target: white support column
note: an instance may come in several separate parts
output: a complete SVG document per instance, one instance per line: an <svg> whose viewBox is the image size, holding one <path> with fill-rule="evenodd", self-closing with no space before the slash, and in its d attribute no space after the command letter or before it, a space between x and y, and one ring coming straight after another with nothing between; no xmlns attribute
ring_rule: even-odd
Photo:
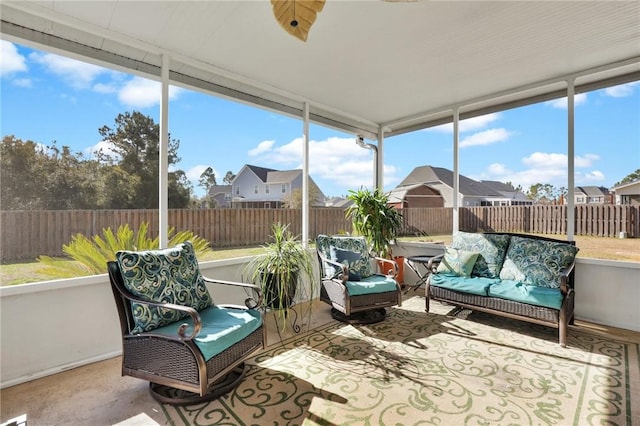
<svg viewBox="0 0 640 426"><path fill-rule="evenodd" d="M309 103L305 102L303 106L303 151L302 192L302 236L301 236L303 247L308 248L309 244L309 216L310 212L309 201Z"/></svg>
<svg viewBox="0 0 640 426"><path fill-rule="evenodd" d="M159 232L159 248L165 248L168 244L168 148L169 135L168 116L169 88L169 58L167 54L162 54L161 79L161 92L159 134Z"/></svg>
<svg viewBox="0 0 640 426"><path fill-rule="evenodd" d="M574 174L575 170L575 159L574 122L575 104L574 100L575 94L575 79L572 78L567 81L567 100L568 126L567 154L568 166L567 173L568 181L567 196L568 200L567 209L567 241L574 241L575 225L575 178Z"/></svg>
<svg viewBox="0 0 640 426"><path fill-rule="evenodd" d="M384 189L384 132L382 126L378 126L378 136L377 147L376 162L375 166L376 170L376 185L382 192Z"/></svg>
<svg viewBox="0 0 640 426"><path fill-rule="evenodd" d="M459 231L459 107L455 107L453 114L453 233Z"/></svg>

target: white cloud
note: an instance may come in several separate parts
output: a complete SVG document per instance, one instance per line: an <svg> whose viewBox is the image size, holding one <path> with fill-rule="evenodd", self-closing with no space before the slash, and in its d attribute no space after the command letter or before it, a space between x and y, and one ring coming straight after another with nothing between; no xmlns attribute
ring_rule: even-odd
<svg viewBox="0 0 640 426"><path fill-rule="evenodd" d="M608 96L619 98L629 96L633 93L636 85L640 84L640 82L635 81L637 82L633 82L615 86L604 89L604 93Z"/></svg>
<svg viewBox="0 0 640 426"><path fill-rule="evenodd" d="M473 131L487 127L487 126L500 118L500 113L492 113L485 115L471 118L459 121L459 132L461 133L471 131ZM443 125L437 126L426 130L429 130L447 133L453 133L453 123L448 123Z"/></svg>
<svg viewBox="0 0 640 426"><path fill-rule="evenodd" d="M198 187L199 180L201 175L207 168L212 166L202 165L197 165L188 169L185 173L187 177L192 183L194 187ZM214 173L216 177L216 181L219 183L221 182L223 177L219 176L216 170L212 168Z"/></svg>
<svg viewBox="0 0 640 426"><path fill-rule="evenodd" d="M91 87L93 81L100 75L109 72L107 69L81 61L48 53L32 52L29 57L33 61L44 66L46 70L58 76L71 86L77 89L87 89Z"/></svg>
<svg viewBox="0 0 640 426"><path fill-rule="evenodd" d="M113 143L103 140L90 147L86 148L83 152L87 157L95 159L98 152L101 151L105 154L115 158L119 158L119 154L114 151L114 147Z"/></svg>
<svg viewBox="0 0 640 426"><path fill-rule="evenodd" d="M249 156L256 156L270 151L275 143L275 141L273 140L266 140L264 141L259 143L257 147L253 149L251 149L248 153Z"/></svg>
<svg viewBox="0 0 640 426"><path fill-rule="evenodd" d="M341 187L347 186L353 188L362 186L371 187L373 183L373 155L371 150L364 149L356 145L353 138L331 137L320 141L311 140L309 144L310 168L310 175L317 181L322 180L331 182ZM269 164L276 169L302 169L302 138L300 137L282 146L276 146L275 141L263 141L255 148L250 151L254 157L259 157L258 161L262 164ZM385 184L389 185L399 182L396 166L384 165L383 169ZM338 194L324 194L328 195L340 195Z"/></svg>
<svg viewBox="0 0 640 426"><path fill-rule="evenodd" d="M12 83L17 86L27 88L31 88L33 87L33 83L31 79L27 78L15 78Z"/></svg>
<svg viewBox="0 0 640 426"><path fill-rule="evenodd" d="M19 53L15 45L9 41L0 40L0 74L2 77L9 76L16 73L27 71L26 58Z"/></svg>
<svg viewBox="0 0 640 426"><path fill-rule="evenodd" d="M480 180L495 180L503 182L511 181L515 186L520 185L525 191L532 185L536 183L549 183L558 188L567 186L567 171L568 167L566 154L554 153L534 152L520 161L526 167L522 170L515 170L501 163L494 163L488 166L486 170L478 175L469 177ZM575 172L575 185L587 185L605 180L604 174L597 170L590 170L600 158L594 154L577 155L574 160Z"/></svg>
<svg viewBox="0 0 640 426"><path fill-rule="evenodd" d="M567 109L568 103L567 97L562 98L549 101L544 103L554 108L561 109ZM587 93L581 93L574 96L574 104L576 107L583 104L587 101Z"/></svg>
<svg viewBox="0 0 640 426"><path fill-rule="evenodd" d="M95 92L103 94L108 94L115 93L119 90L115 84L95 83L92 88Z"/></svg>
<svg viewBox="0 0 640 426"><path fill-rule="evenodd" d="M125 83L118 93L119 100L126 106L141 108L151 107L160 103L161 93L161 84L158 82L138 77L135 77ZM183 90L174 86L169 86L169 100L175 99Z"/></svg>
<svg viewBox="0 0 640 426"><path fill-rule="evenodd" d="M510 132L503 128L498 128L494 129L490 129L476 133L461 140L460 143L460 148L463 148L473 146L478 146L489 145L495 143L504 141L508 139L511 134Z"/></svg>

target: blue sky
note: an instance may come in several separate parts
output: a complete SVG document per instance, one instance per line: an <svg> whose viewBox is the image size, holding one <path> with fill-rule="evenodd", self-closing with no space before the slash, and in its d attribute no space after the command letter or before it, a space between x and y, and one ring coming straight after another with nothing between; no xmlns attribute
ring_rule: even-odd
<svg viewBox="0 0 640 426"><path fill-rule="evenodd" d="M113 127L115 118L120 113L137 110L159 122L160 84L153 81L0 40L1 102L0 133L48 145L55 141L87 156L98 147L105 146L97 129L105 125ZM198 177L206 167L213 167L219 184L228 170L237 174L245 163L282 170L302 167L302 121L235 102L171 86L170 92L169 123L171 136L180 141L178 168L184 170L193 183L196 196L204 193L197 185ZM526 189L534 183L550 183L557 187L567 186L567 121L566 98L461 121L460 170L462 174L475 179L509 181ZM640 84L636 82L576 96L575 139L576 185L592 185L609 187L640 167ZM352 135L315 125L310 125L310 174L326 195L346 195L348 190L373 184L373 153L357 146ZM384 174L385 190L391 190L416 167L426 165L453 169L452 126L447 125L385 139Z"/></svg>

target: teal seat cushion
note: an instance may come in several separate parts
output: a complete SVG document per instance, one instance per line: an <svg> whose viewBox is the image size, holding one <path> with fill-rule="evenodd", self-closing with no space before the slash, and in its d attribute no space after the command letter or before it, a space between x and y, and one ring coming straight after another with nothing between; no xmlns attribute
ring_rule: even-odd
<svg viewBox="0 0 640 426"><path fill-rule="evenodd" d="M431 276L430 279L430 285L432 285L448 289L454 291L478 295L483 296L487 296L489 287L493 284L499 282L499 279L494 278L476 277L467 277L444 273L439 273Z"/></svg>
<svg viewBox="0 0 640 426"><path fill-rule="evenodd" d="M453 248L470 252L480 253L473 267L471 275L475 276L491 278L497 278L500 273L510 241L510 236L505 234L497 234L469 233L460 231L454 234L451 246Z"/></svg>
<svg viewBox="0 0 640 426"><path fill-rule="evenodd" d="M511 280L503 280L498 283L491 285L488 291L489 296L505 299L537 306L546 307L559 310L562 304L563 296L560 289L537 286Z"/></svg>
<svg viewBox="0 0 640 426"><path fill-rule="evenodd" d="M191 307L197 310L204 309L213 303L200 272L194 249L190 242L185 242L174 247L165 249L141 251L118 251L115 256L123 278L124 286L134 295L143 300L162 303L171 303ZM154 307L140 303L132 303L134 322L132 333L136 334L170 324L183 318L187 315L174 310Z"/></svg>
<svg viewBox="0 0 640 426"><path fill-rule="evenodd" d="M216 306L211 306L199 312L202 322L202 327L200 332L194 340L206 360L210 359L256 331L263 324L259 311L251 309L247 310L233 309ZM188 324L186 335L190 334L193 330L193 321L190 316L181 321L155 329L153 333L176 337L179 326L184 323Z"/></svg>
<svg viewBox="0 0 640 426"><path fill-rule="evenodd" d="M397 291L398 288L396 282L393 278L387 276L375 274L367 277L363 277L360 281L346 281L346 286L348 294L352 296L359 295L373 294L385 292Z"/></svg>
<svg viewBox="0 0 640 426"><path fill-rule="evenodd" d="M500 275L500 279L517 281L527 284L553 288L559 288L561 270L569 266L574 262L578 248L571 244L513 236L510 243Z"/></svg>

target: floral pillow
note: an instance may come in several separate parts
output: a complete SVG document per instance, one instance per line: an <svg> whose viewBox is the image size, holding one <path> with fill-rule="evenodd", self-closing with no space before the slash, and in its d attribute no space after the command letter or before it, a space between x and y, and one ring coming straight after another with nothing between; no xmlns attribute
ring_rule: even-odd
<svg viewBox="0 0 640 426"><path fill-rule="evenodd" d="M190 242L185 242L174 247L160 250L136 251L117 251L116 260L120 268L125 286L131 293L140 298L149 301L171 303L191 307L200 311L213 303L200 272L193 247ZM132 308L135 325L132 333L139 333L152 330L158 327L173 323L187 316L174 310L154 307L139 303L133 303Z"/></svg>
<svg viewBox="0 0 640 426"><path fill-rule="evenodd" d="M511 241L500 276L501 279L518 281L527 284L543 287L558 288L560 284L560 273L563 268L570 266L573 262L579 249L571 244L512 236Z"/></svg>
<svg viewBox="0 0 640 426"><path fill-rule="evenodd" d="M476 252L470 252L453 248L447 248L444 256L437 269L437 272L443 273L456 274L454 275L469 277L471 274L479 254Z"/></svg>
<svg viewBox="0 0 640 426"><path fill-rule="evenodd" d="M494 278L498 277L503 264L510 240L510 236L505 234L476 233L458 232L454 234L451 247L466 251L480 253L472 271L472 275L481 277Z"/></svg>

